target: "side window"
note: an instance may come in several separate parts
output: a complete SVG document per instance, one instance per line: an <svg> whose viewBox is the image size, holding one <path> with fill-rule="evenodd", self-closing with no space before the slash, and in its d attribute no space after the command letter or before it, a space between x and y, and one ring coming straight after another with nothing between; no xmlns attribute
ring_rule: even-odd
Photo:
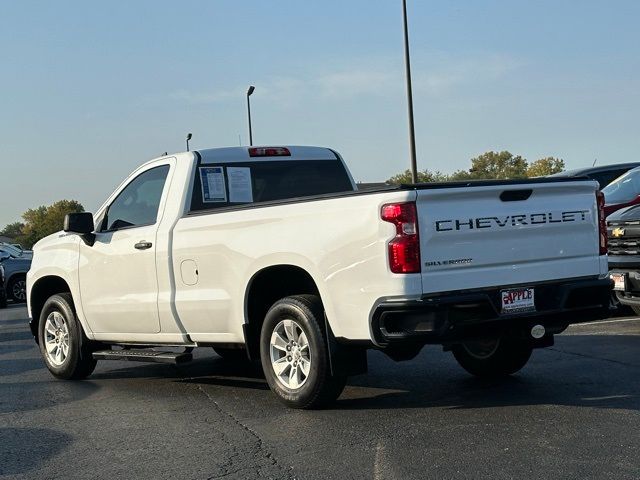
<svg viewBox="0 0 640 480"><path fill-rule="evenodd" d="M102 223L102 231L108 231L131 227L154 224L156 221L160 202L164 186L169 169L169 165L163 165L143 172L129 183L119 194L109 207Z"/></svg>

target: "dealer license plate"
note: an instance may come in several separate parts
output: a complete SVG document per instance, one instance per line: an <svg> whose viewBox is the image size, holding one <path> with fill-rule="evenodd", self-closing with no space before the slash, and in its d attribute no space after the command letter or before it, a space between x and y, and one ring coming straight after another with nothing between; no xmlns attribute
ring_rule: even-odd
<svg viewBox="0 0 640 480"><path fill-rule="evenodd" d="M610 276L614 283L614 290L625 291L625 274L623 273L611 273Z"/></svg>
<svg viewBox="0 0 640 480"><path fill-rule="evenodd" d="M531 312L535 311L534 294L534 288L530 288L520 288L504 290L501 291L502 313L514 313Z"/></svg>

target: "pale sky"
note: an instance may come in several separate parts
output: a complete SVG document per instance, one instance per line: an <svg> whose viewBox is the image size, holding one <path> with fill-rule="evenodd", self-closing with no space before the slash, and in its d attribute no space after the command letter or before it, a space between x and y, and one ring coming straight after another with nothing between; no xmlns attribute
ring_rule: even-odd
<svg viewBox="0 0 640 480"><path fill-rule="evenodd" d="M193 132L192 148L207 148L248 142L245 95L248 84L257 86L252 98L254 144L300 144L327 146L342 152L357 181L380 181L408 168L407 129L400 0L251 1L247 0L95 2L0 0L0 199L0 227L17 220L25 209L67 198L79 200L90 211L95 210L122 179L139 164L159 154L183 150L186 132ZM550 155L563 158L570 167L638 160L640 101L640 1L438 1L408 0L409 8L419 169L450 171L468 167L470 158L488 150L508 150L532 160Z"/></svg>

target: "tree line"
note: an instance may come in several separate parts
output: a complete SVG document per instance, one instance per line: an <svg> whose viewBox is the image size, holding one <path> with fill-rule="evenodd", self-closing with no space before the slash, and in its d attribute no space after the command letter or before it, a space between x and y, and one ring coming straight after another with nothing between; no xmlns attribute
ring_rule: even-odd
<svg viewBox="0 0 640 480"><path fill-rule="evenodd" d="M24 249L30 249L39 240L62 229L65 216L69 213L83 212L84 208L80 203L74 200L60 200L48 206L40 206L36 208L30 209L23 213L22 217L23 221L15 222L7 225L0 231L0 235L9 237L13 239L14 243L19 243Z"/></svg>
<svg viewBox="0 0 640 480"><path fill-rule="evenodd" d="M553 157L548 157L539 159L530 163L520 155L514 155L507 151L496 152L490 151L471 159L471 167L467 170L458 170L449 174L438 171L423 170L418 172L418 179L420 183L452 181L495 179L529 178L549 175L563 171L565 167L564 160ZM406 171L393 176L386 181L391 184L412 183L411 170Z"/></svg>

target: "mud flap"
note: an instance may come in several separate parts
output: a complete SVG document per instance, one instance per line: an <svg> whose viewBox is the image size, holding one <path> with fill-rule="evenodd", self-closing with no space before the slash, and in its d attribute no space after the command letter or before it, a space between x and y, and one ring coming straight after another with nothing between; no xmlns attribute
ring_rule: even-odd
<svg viewBox="0 0 640 480"><path fill-rule="evenodd" d="M337 341L332 331L325 313L325 330L331 370L332 375L341 375L352 376L367 373L368 369L367 362L367 347L355 346L342 344Z"/></svg>

